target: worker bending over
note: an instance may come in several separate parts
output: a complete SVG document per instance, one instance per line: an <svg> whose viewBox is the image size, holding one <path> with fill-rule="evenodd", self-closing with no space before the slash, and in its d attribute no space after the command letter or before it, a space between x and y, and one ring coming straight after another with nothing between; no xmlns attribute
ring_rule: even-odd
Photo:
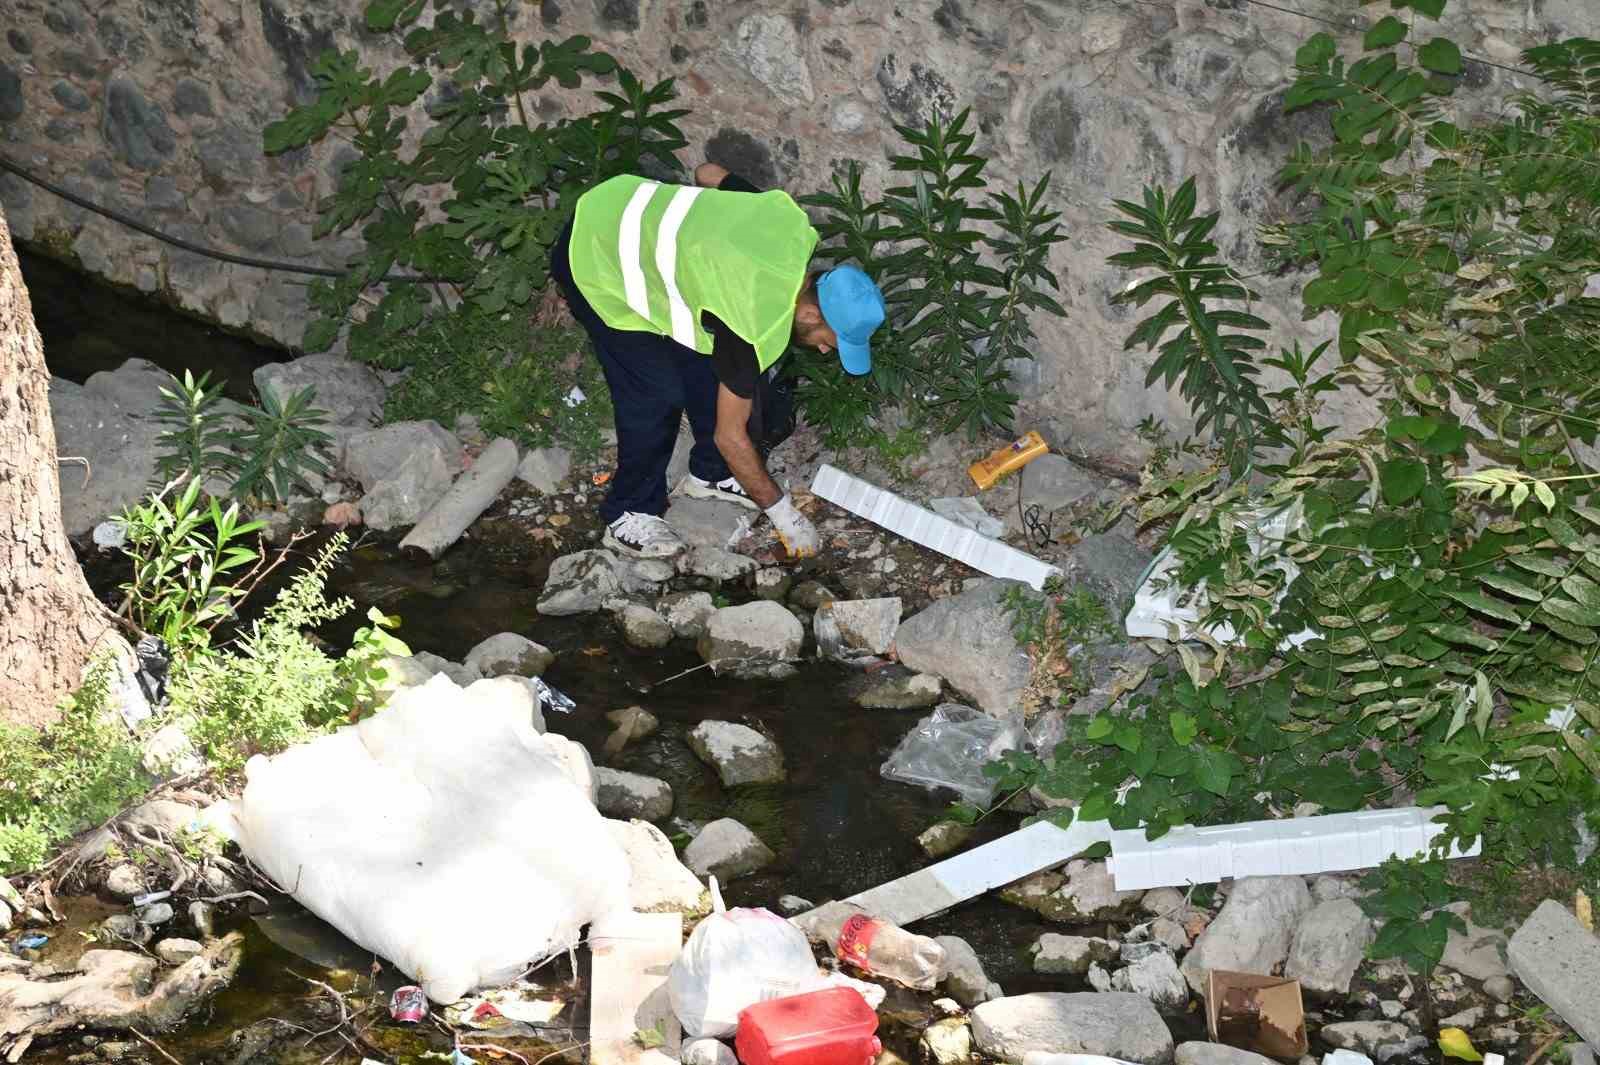
<svg viewBox="0 0 1600 1065"><path fill-rule="evenodd" d="M688 475L677 489L687 495L728 500L766 512L792 558L817 553L817 530L773 480L751 435L752 416L759 426L761 385L793 341L826 353L835 349L846 372L860 376L870 371L869 337L885 318L882 294L866 274L853 266L838 266L819 275L810 270L818 235L801 209L784 191L763 191L710 162L696 169L697 187L666 184L629 174L610 179L579 198L572 221L553 247L551 269L574 315L591 337L613 399L619 463L600 513L607 524L604 545L634 557L665 558L679 553L686 545L661 517L667 506L666 472L684 411L695 435Z"/></svg>

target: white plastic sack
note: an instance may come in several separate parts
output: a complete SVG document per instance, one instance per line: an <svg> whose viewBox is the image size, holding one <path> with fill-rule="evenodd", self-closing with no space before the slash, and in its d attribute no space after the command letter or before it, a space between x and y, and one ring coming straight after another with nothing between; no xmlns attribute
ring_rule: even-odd
<svg viewBox="0 0 1600 1065"><path fill-rule="evenodd" d="M803 993L826 986L804 933L785 919L764 909L740 908L726 911L715 878L709 880L714 912L697 926L669 971L668 986L672 1006L689 1038L727 1038L736 1034L739 1012L759 1002Z"/></svg>
<svg viewBox="0 0 1600 1065"><path fill-rule="evenodd" d="M630 872L626 857L592 804L532 724L533 703L527 687L498 677L460 688L443 674L394 695L378 715L267 759L257 755L246 766L247 785L235 811L243 853L298 901L363 947L383 956L419 983L434 1002L451 1003L476 987L507 983L535 962L576 946L582 926L628 905Z"/></svg>

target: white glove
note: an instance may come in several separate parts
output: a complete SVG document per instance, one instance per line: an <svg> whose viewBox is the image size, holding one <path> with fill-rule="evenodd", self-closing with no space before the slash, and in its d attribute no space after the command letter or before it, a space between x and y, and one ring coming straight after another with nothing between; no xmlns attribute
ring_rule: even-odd
<svg viewBox="0 0 1600 1065"><path fill-rule="evenodd" d="M794 505L790 496L786 493L778 502L765 510L791 558L802 558L816 555L819 549L819 536L815 527Z"/></svg>

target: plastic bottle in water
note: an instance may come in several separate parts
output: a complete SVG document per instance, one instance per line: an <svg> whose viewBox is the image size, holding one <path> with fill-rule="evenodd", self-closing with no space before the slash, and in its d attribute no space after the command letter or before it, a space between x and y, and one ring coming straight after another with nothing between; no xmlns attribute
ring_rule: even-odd
<svg viewBox="0 0 1600 1065"><path fill-rule="evenodd" d="M916 990L932 990L948 976L948 965L943 948L931 938L914 934L888 922L877 919L861 908L848 903L833 901L793 920L813 941L825 943L841 961L866 974L891 980Z"/></svg>

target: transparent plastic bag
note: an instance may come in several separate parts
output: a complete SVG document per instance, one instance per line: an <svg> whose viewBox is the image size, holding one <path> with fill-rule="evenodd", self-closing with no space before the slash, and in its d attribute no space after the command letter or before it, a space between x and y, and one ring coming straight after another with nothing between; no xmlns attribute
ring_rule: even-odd
<svg viewBox="0 0 1600 1065"><path fill-rule="evenodd" d="M969 803L986 804L994 797L995 781L982 773L984 764L1022 746L1026 736L1019 714L1009 719L998 718L959 704L949 703L940 705L905 736L880 769L884 779L931 788L942 788L954 791Z"/></svg>
<svg viewBox="0 0 1600 1065"><path fill-rule="evenodd" d="M713 913L696 927L669 972L668 987L671 1004L689 1038L726 1038L735 1035L740 1012L758 1002L800 994L825 985L805 934L785 919L764 909L747 908L725 909L716 880L710 879Z"/></svg>

